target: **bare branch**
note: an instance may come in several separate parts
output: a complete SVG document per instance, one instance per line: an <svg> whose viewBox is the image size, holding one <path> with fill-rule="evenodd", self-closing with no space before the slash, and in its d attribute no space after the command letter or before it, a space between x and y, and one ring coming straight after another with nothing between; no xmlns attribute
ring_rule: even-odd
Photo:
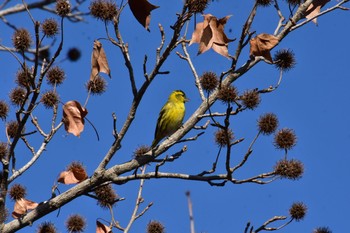
<svg viewBox="0 0 350 233"><path fill-rule="evenodd" d="M148 205L143 211L138 214L137 213L141 203L143 203L142 192L144 183L144 179L141 179L138 193L136 200L136 203L130 220L127 226L124 230L124 233L130 232L129 231L130 229L135 220L141 216L151 207L153 203L148 204ZM142 168L142 172L141 175L144 175L146 170L146 165Z"/></svg>
<svg viewBox="0 0 350 233"><path fill-rule="evenodd" d="M345 8L341 6L350 1L348 0L342 0L337 4L332 7L328 8L328 9L321 12L313 17L310 18L292 27L291 28L290 30L292 31L308 23L314 19L337 9L344 10L350 10L347 8Z"/></svg>
<svg viewBox="0 0 350 233"><path fill-rule="evenodd" d="M195 233L194 220L193 215L192 202L190 197L190 193L188 190L186 193L188 204L189 213L190 221L190 233Z"/></svg>

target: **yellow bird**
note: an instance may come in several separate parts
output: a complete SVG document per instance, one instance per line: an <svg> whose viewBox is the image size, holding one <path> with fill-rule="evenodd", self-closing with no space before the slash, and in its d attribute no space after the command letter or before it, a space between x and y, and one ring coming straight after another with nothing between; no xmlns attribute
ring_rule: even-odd
<svg viewBox="0 0 350 233"><path fill-rule="evenodd" d="M185 94L182 90L175 90L169 96L168 100L162 108L159 114L156 127L154 140L153 140L151 148L154 148L164 137L169 136L179 129L182 124L183 119L185 114L185 104L188 100Z"/></svg>

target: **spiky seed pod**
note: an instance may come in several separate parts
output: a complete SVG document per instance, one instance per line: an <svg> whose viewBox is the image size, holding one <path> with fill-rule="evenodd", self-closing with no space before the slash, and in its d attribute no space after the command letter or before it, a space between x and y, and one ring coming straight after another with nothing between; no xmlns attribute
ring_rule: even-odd
<svg viewBox="0 0 350 233"><path fill-rule="evenodd" d="M0 119L5 120L6 120L6 119L8 115L9 110L9 106L5 101L1 100L0 101Z"/></svg>
<svg viewBox="0 0 350 233"><path fill-rule="evenodd" d="M47 81L48 84L53 86L62 84L65 79L65 74L64 70L57 66L53 66L55 67L50 68L47 73L46 75Z"/></svg>
<svg viewBox="0 0 350 233"><path fill-rule="evenodd" d="M66 16L70 13L71 7L69 0L57 0L56 5L56 11L57 15L62 16L60 17L64 17Z"/></svg>
<svg viewBox="0 0 350 233"><path fill-rule="evenodd" d="M114 1L102 0L95 0L91 2L89 9L92 16L99 20L105 21L109 21L113 20L114 16L115 16L118 14L117 7L116 3Z"/></svg>
<svg viewBox="0 0 350 233"><path fill-rule="evenodd" d="M289 4L293 6L299 5L303 2L305 1L303 0L286 0L288 4Z"/></svg>
<svg viewBox="0 0 350 233"><path fill-rule="evenodd" d="M56 233L57 231L57 230L53 223L49 222L44 222L40 224L37 229L37 233Z"/></svg>
<svg viewBox="0 0 350 233"><path fill-rule="evenodd" d="M66 227L68 231L69 232L74 233L78 233L83 232L86 226L86 220L81 216L77 214L73 215L72 215L67 219L66 223Z"/></svg>
<svg viewBox="0 0 350 233"><path fill-rule="evenodd" d="M30 46L32 42L31 36L27 29L21 28L15 31L12 37L12 41L13 45L18 51L22 51L22 52L28 49Z"/></svg>
<svg viewBox="0 0 350 233"><path fill-rule="evenodd" d="M11 103L14 105L19 106L21 106L25 99L26 94L26 90L20 87L17 87L11 91L9 95Z"/></svg>
<svg viewBox="0 0 350 233"><path fill-rule="evenodd" d="M304 166L302 162L294 159L290 160L283 159L279 161L278 161L275 166L274 168L275 174L281 176L281 178L291 179L292 180L296 180L301 178L304 172Z"/></svg>
<svg viewBox="0 0 350 233"><path fill-rule="evenodd" d="M165 228L162 223L161 223L158 221L150 221L147 226L147 233L163 233L165 232Z"/></svg>
<svg viewBox="0 0 350 233"><path fill-rule="evenodd" d="M207 0L188 0L188 6L189 12L196 13L203 13L203 12L207 7L209 5L209 1Z"/></svg>
<svg viewBox="0 0 350 233"><path fill-rule="evenodd" d="M300 202L295 202L297 203L293 203L289 210L290 216L297 221L298 221L302 220L305 216L307 211L307 207L304 203Z"/></svg>
<svg viewBox="0 0 350 233"><path fill-rule="evenodd" d="M142 145L136 149L133 153L134 157L139 157L143 155L150 150L150 147L146 145Z"/></svg>
<svg viewBox="0 0 350 233"><path fill-rule="evenodd" d="M114 189L113 189L111 185L104 185L106 186L102 186L94 190L95 195L96 193L97 200L98 198L97 204L103 208L108 208L113 206L116 202L117 197L118 197Z"/></svg>
<svg viewBox="0 0 350 233"><path fill-rule="evenodd" d="M237 91L235 87L231 86L222 86L219 91L218 96L217 96L219 100L220 100L224 103L231 103L235 101L237 97Z"/></svg>
<svg viewBox="0 0 350 233"><path fill-rule="evenodd" d="M7 143L1 142L0 143L0 160L6 157L6 156L8 152L8 148Z"/></svg>
<svg viewBox="0 0 350 233"><path fill-rule="evenodd" d="M293 148L296 144L297 140L297 138L294 131L291 129L287 128L283 128L276 133L274 139L274 144L277 149L282 149L289 150Z"/></svg>
<svg viewBox="0 0 350 233"><path fill-rule="evenodd" d="M231 129L226 129L228 130L222 129L218 129L215 133L215 142L217 145L221 147L225 147L231 143L234 138L234 135Z"/></svg>
<svg viewBox="0 0 350 233"><path fill-rule="evenodd" d="M295 67L296 63L296 61L295 56L292 50L286 49L281 49L276 52L274 56L274 63L276 68L283 71L287 71Z"/></svg>
<svg viewBox="0 0 350 233"><path fill-rule="evenodd" d="M27 193L26 192L26 188L23 186L19 184L15 184L10 188L9 193L9 195L12 200L18 200L22 198L26 198L25 197Z"/></svg>
<svg viewBox="0 0 350 233"><path fill-rule="evenodd" d="M319 227L315 229L314 228L313 233L332 233L332 231L327 227Z"/></svg>
<svg viewBox="0 0 350 233"><path fill-rule="evenodd" d="M85 172L85 168L84 166L81 162L75 161L72 162L72 163L68 165L67 170L73 170L71 171L76 170L84 170Z"/></svg>
<svg viewBox="0 0 350 233"><path fill-rule="evenodd" d="M81 51L79 49L75 48L71 48L68 50L67 57L68 59L73 62L78 61L81 56Z"/></svg>
<svg viewBox="0 0 350 233"><path fill-rule="evenodd" d="M270 6L272 4L272 0L257 0L257 3L259 6L266 7Z"/></svg>
<svg viewBox="0 0 350 233"><path fill-rule="evenodd" d="M255 90L248 90L243 93L243 94L240 98L244 107L245 107L252 110L256 108L260 103L261 101L260 94Z"/></svg>
<svg viewBox="0 0 350 233"><path fill-rule="evenodd" d="M9 121L6 125L6 129L7 133L10 138L14 138L16 136L18 129L19 126L17 121ZM24 129L23 130L24 132Z"/></svg>
<svg viewBox="0 0 350 233"><path fill-rule="evenodd" d="M30 68L26 67L23 69L19 69L16 74L16 82L19 86L26 87L24 88L30 87L31 83L31 78L32 80Z"/></svg>
<svg viewBox="0 0 350 233"><path fill-rule="evenodd" d="M203 89L209 93L215 89L218 85L219 83L217 75L213 72L205 72L200 78L200 82Z"/></svg>
<svg viewBox="0 0 350 233"><path fill-rule="evenodd" d="M106 91L107 84L106 83L105 79L100 76L97 76L93 81L91 80L87 83L86 87L88 91L90 90L92 94L99 95L100 95Z"/></svg>
<svg viewBox="0 0 350 233"><path fill-rule="evenodd" d="M50 90L46 92L41 96L41 100L40 100L47 109L53 108L53 107L58 105L59 101L59 95L54 91L52 90Z"/></svg>
<svg viewBox="0 0 350 233"><path fill-rule="evenodd" d="M272 113L267 113L261 116L260 117L258 121L258 127L260 132L265 135L269 135L276 131L277 128L279 123L276 115Z"/></svg>
<svg viewBox="0 0 350 233"><path fill-rule="evenodd" d="M57 21L54 19L50 18L45 20L44 21L41 26L42 31L44 34L46 36L51 38L56 36L57 35L59 31L59 27Z"/></svg>

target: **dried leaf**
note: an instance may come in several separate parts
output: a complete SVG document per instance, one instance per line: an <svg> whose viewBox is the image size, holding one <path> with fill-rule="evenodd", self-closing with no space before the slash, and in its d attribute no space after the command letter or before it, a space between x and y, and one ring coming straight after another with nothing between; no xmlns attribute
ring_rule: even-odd
<svg viewBox="0 0 350 233"><path fill-rule="evenodd" d="M305 13L307 19L311 19L312 18L320 13L322 7L330 1L331 0L314 0L308 8L306 12ZM312 20L316 25L317 23L317 18L315 18Z"/></svg>
<svg viewBox="0 0 350 233"><path fill-rule="evenodd" d="M88 111L80 105L80 103L76 101L69 101L63 105L63 118L62 120L65 126L65 130L69 133L71 133L76 136L80 136L81 133L84 129L84 121L85 123L84 117L87 115Z"/></svg>
<svg viewBox="0 0 350 233"><path fill-rule="evenodd" d="M224 32L224 26L227 22L227 20L232 16L230 15L216 21L216 24L212 23L212 24L215 24L210 27L214 28L215 25L216 29L217 30L213 30L213 43L212 47L214 51L222 55L223 56L227 57L229 56L228 51L228 43L234 41L231 39L227 38L227 37Z"/></svg>
<svg viewBox="0 0 350 233"><path fill-rule="evenodd" d="M263 56L264 58L272 63L272 58L270 52L270 50L278 44L278 42L279 42L277 37L269 34L260 34L250 40L250 56Z"/></svg>
<svg viewBox="0 0 350 233"><path fill-rule="evenodd" d="M151 11L157 8L159 8L159 6L156 6L150 3L146 0L128 0L129 6L133 14L140 24L144 27L149 31L149 27L151 16Z"/></svg>
<svg viewBox="0 0 350 233"><path fill-rule="evenodd" d="M190 45L194 43L199 43L199 49L198 54L204 53L211 48L216 52L228 58L228 43L234 41L227 38L224 32L224 26L228 19L232 16L227 16L223 18L218 19L214 16L210 14L206 14L204 17L204 21L197 24L194 32L193 32L191 40L189 44Z"/></svg>
<svg viewBox="0 0 350 233"><path fill-rule="evenodd" d="M99 73L101 72L106 73L110 78L111 76L111 74L106 55L104 50L102 46L102 43L97 40L94 41L92 56L91 57L91 68L90 81L94 81Z"/></svg>
<svg viewBox="0 0 350 233"><path fill-rule="evenodd" d="M75 167L65 171L61 172L58 179L58 182L65 184L75 184L80 182L84 180L88 177L84 169L79 169Z"/></svg>
<svg viewBox="0 0 350 233"><path fill-rule="evenodd" d="M13 218L18 218L25 214L30 210L35 209L38 205L38 203L22 198L17 200L16 201L14 206L14 210L12 213Z"/></svg>
<svg viewBox="0 0 350 233"><path fill-rule="evenodd" d="M96 229L96 233L112 233L112 232L111 228L105 225L98 221L96 221L96 226L97 224Z"/></svg>

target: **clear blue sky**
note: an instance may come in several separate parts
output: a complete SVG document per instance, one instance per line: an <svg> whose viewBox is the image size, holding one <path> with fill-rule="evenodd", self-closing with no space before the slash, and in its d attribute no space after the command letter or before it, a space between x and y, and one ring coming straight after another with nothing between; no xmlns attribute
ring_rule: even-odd
<svg viewBox="0 0 350 233"><path fill-rule="evenodd" d="M348 26L350 22L349 12L338 10L319 18L317 26L311 23L293 32L271 52L284 48L291 48L296 56L297 66L285 74L281 85L274 93L262 95L262 104L254 111L246 111L231 119L232 128L237 138L245 137L245 141L233 149L233 162L237 162L243 155L256 133L256 121L262 113L273 112L279 117L280 126L294 129L298 138L297 146L289 153L289 158L299 159L304 163L305 171L303 178L297 181L279 180L267 185L248 184L238 185L228 184L224 187L211 187L206 183L178 180L146 180L143 192L146 206L150 201L154 203L150 210L133 225L131 232L145 232L145 227L150 220L159 220L165 225L167 233L190 232L188 211L185 191L191 191L196 232L217 233L243 232L248 220L256 227L275 215L288 215L288 209L293 202L302 201L309 207L305 220L291 224L279 232L287 233L298 232L311 232L315 227L328 226L334 232L345 232L348 227L346 223L348 213L350 189L347 180L350 174L348 148L350 137L350 124L348 119L350 104L348 92L350 74L348 70L349 62L347 55L350 50ZM27 186L28 199L38 202L44 201L51 196L51 188L60 172L73 161L82 161L90 176L113 142L111 113L115 112L118 118L117 129L121 127L129 110L131 91L127 70L118 48L101 40L106 51L112 73L112 80L107 77L108 87L104 95L91 97L87 107L89 111L88 117L98 129L101 138L98 142L92 127L88 124L79 139L66 133L62 127L38 162L25 174L15 182ZM190 69L184 61L173 55L164 65L162 71L168 70L171 74L158 76L145 95L134 122L122 144L122 148L112 160L111 165L130 160L135 149L139 146L152 143L158 112L173 89L183 89L191 100L187 105L186 120L201 102ZM161 7L152 12L151 33L142 28L133 17L127 6L121 17L121 32L125 42L129 43L130 53L134 68L138 88L144 80L142 67L144 55L148 55L147 67L150 72L154 63L156 49L160 40L158 22L164 26L167 42L170 38L172 31L169 27L176 19L175 13L181 10L182 1L176 0L167 1L153 0L152 3ZM60 64L66 71L67 79L62 87L58 88L62 101L77 100L83 103L87 93L84 86L90 76L90 58L94 39L104 37L103 24L87 16L85 22L78 24L66 23L64 54L70 47L78 47L82 52L82 58L76 63L64 62ZM218 149L213 143L213 128L209 128L205 134L196 141L186 143L188 151L179 159L162 167L161 171L180 172L194 174L210 169ZM32 228L26 228L20 232L33 232L41 221L53 221L61 233L65 232L64 223L69 214L81 213L88 221L86 232L94 232L96 218L110 219L109 212L96 206L96 201L85 196L65 205L57 218L57 211L34 223ZM228 38L238 38L253 1L218 0L212 3L205 12L220 17L232 15L225 28ZM274 149L272 136L259 138L249 162L237 174L241 179L264 172L269 172L277 161L282 158L283 152ZM240 92L254 88L265 88L277 82L279 73L273 66L261 62L234 84ZM139 185L138 181L115 187L119 196L127 198L114 208L115 216L122 226L126 226L132 212ZM188 49L199 74L208 71L221 72L230 66L229 60L211 51L196 57L198 45L193 45ZM0 88L0 99L5 99L13 86L17 64L11 56L2 52L0 56L1 83ZM273 33L278 21L274 7L259 9L253 28L258 33ZM16 153L18 168L32 155L21 145ZM12 32L0 22L0 39L3 44L10 45L9 37ZM25 14L7 18L17 25L28 24L30 18ZM36 114L40 122L49 123L50 112L40 108ZM249 50L245 49L239 62L241 66L248 58ZM47 16L33 10L33 16L40 21ZM237 42L229 44L229 53L234 54ZM175 153L183 145L175 145L167 154ZM61 193L72 186L59 185ZM219 103L212 108L216 111L223 110ZM191 20L188 36L192 33L194 24ZM224 161L220 160L219 170L224 170ZM33 138L33 143L37 149L40 141ZM199 132L191 131L186 136L193 136ZM0 140L6 140L4 131L0 136ZM338 3L333 0L327 6ZM155 169L152 164L147 171ZM182 52L181 47L174 50ZM199 14L196 21L201 21ZM87 4L82 9L87 10Z"/></svg>

